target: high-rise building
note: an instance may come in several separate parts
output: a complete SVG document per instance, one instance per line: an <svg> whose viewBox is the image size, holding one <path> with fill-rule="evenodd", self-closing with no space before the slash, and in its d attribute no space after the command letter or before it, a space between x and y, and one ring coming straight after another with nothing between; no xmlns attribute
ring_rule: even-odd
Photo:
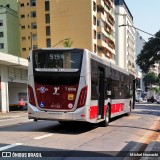
<svg viewBox="0 0 160 160"><path fill-rule="evenodd" d="M145 41L142 37L142 35L141 37L138 31L136 31L136 38L135 53L135 60L137 57L141 52L141 50L142 50L145 43ZM145 91L145 89L143 79L143 75L141 70L139 66L137 65L135 65L136 69L136 75L137 79L136 88L141 89L141 91Z"/></svg>
<svg viewBox="0 0 160 160"><path fill-rule="evenodd" d="M115 14L116 22L115 26L116 32L116 39L115 37L116 43L116 64L122 68L132 73L132 74L136 74L135 71L135 30L133 21L133 17L128 7L124 0L115 0ZM120 25L124 25L122 26L120 28Z"/></svg>
<svg viewBox="0 0 160 160"><path fill-rule="evenodd" d="M96 53L100 56L105 58L109 58L113 63L115 60L115 46L114 33L115 31L114 26L115 20L114 13L114 9L115 9L113 0L43 0L39 1L33 0L19 0L20 27L21 43L21 56L25 58L27 57L31 48L35 48L50 47L54 46L57 47L63 47L63 40L68 39L72 42L72 47L81 48L85 48Z"/></svg>
<svg viewBox="0 0 160 160"><path fill-rule="evenodd" d="M1 0L0 3L0 52L6 53L18 56L20 51L19 50L19 30L18 15L17 10L18 10L17 0Z"/></svg>

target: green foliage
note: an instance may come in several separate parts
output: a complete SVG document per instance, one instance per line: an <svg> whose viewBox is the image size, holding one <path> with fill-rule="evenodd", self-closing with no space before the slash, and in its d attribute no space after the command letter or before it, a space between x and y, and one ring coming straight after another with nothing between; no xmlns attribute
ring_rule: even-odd
<svg viewBox="0 0 160 160"><path fill-rule="evenodd" d="M155 73L151 72L150 72L146 74L143 79L145 87L155 84L157 84L157 79L159 79L156 75Z"/></svg>
<svg viewBox="0 0 160 160"><path fill-rule="evenodd" d="M138 64L136 65L139 65L143 73L148 73L149 69L154 66L154 64L160 61L160 38L150 38L148 42L145 43L141 52L137 57L136 63ZM160 37L160 31L158 31L155 35L155 37Z"/></svg>
<svg viewBox="0 0 160 160"><path fill-rule="evenodd" d="M153 87L150 89L156 92L156 93L160 93L160 88L158 87Z"/></svg>
<svg viewBox="0 0 160 160"><path fill-rule="evenodd" d="M69 40L71 39L68 39L63 42L64 47L70 48L72 46L73 42L71 41Z"/></svg>

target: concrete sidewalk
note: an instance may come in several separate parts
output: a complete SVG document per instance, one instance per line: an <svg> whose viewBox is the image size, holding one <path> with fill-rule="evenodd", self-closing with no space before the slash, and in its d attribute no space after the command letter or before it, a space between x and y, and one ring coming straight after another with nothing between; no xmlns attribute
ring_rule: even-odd
<svg viewBox="0 0 160 160"><path fill-rule="evenodd" d="M155 151L159 153L159 156L160 156L160 129L156 139L150 142L147 147L146 146L145 152L149 152L147 153L154 151ZM147 157L142 157L141 160L154 160L152 159L156 160L160 160L160 157Z"/></svg>
<svg viewBox="0 0 160 160"><path fill-rule="evenodd" d="M8 113L0 113L0 120L4 119L8 119L22 117L27 117L27 111L12 111Z"/></svg>

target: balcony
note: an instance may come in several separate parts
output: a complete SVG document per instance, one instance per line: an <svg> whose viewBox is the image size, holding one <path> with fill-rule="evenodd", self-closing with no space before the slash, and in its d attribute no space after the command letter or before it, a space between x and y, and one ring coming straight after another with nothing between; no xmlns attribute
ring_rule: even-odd
<svg viewBox="0 0 160 160"><path fill-rule="evenodd" d="M101 19L105 21L105 15L101 12L97 12L97 19Z"/></svg>
<svg viewBox="0 0 160 160"><path fill-rule="evenodd" d="M101 39L98 39L97 42L97 46L100 47L107 48L107 43Z"/></svg>
<svg viewBox="0 0 160 160"><path fill-rule="evenodd" d="M106 32L103 26L97 26L97 34L99 32L100 33L104 33L102 34L106 35Z"/></svg>
<svg viewBox="0 0 160 160"><path fill-rule="evenodd" d="M104 0L97 0L97 6L101 8L104 8Z"/></svg>

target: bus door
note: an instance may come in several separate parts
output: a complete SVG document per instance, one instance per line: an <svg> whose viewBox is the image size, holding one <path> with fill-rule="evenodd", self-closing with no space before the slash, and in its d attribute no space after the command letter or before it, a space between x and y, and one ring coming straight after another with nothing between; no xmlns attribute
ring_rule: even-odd
<svg viewBox="0 0 160 160"><path fill-rule="evenodd" d="M135 80L133 80L133 102L132 109L136 108L135 107L135 83L136 85Z"/></svg>
<svg viewBox="0 0 160 160"><path fill-rule="evenodd" d="M102 119L104 118L104 97L105 83L105 77L104 73L105 75L104 69L99 67L98 72L99 70L99 75L98 73L99 77L99 81L97 82L99 82L98 87L99 85L98 89L99 87L98 92L98 114L99 116L98 117Z"/></svg>

